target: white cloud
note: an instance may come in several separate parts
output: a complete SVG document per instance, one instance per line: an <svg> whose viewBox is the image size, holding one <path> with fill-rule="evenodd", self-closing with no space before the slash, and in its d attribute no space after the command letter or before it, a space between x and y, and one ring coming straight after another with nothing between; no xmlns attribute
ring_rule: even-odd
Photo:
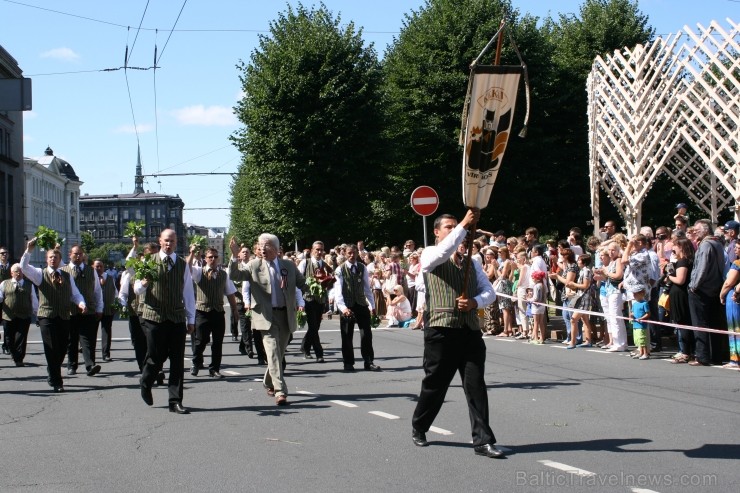
<svg viewBox="0 0 740 493"><path fill-rule="evenodd" d="M173 111L173 114L179 123L183 125L218 126L232 126L236 124L237 120L233 113L232 107L218 106L213 106L195 105L179 109Z"/></svg>
<svg viewBox="0 0 740 493"><path fill-rule="evenodd" d="M47 51L41 54L41 58L50 58L63 61L75 61L79 59L80 55L75 52L71 49L64 47L59 48L55 48Z"/></svg>
<svg viewBox="0 0 740 493"><path fill-rule="evenodd" d="M134 127L134 125L122 125L113 130L117 133L123 133L132 134L137 132L142 133L150 132L154 130L154 126L151 124L139 124Z"/></svg>

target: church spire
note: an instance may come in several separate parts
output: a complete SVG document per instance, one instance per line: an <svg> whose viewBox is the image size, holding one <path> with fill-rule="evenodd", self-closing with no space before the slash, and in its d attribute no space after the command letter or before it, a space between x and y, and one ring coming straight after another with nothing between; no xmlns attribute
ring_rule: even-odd
<svg viewBox="0 0 740 493"><path fill-rule="evenodd" d="M141 163L140 147L138 147L137 152L137 162L135 180L135 188L133 193L136 194L140 193L144 193L143 184L142 166Z"/></svg>

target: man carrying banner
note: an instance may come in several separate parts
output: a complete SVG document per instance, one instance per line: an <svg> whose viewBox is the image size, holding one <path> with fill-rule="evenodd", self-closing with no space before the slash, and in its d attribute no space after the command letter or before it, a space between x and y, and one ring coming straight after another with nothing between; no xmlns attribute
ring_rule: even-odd
<svg viewBox="0 0 740 493"><path fill-rule="evenodd" d="M470 209L460 223L451 215L438 216L434 224L435 245L425 248L421 256L421 270L424 276L426 291L426 305L424 313L424 365L425 375L412 421L412 440L416 446L428 446L426 435L443 403L452 378L459 370L468 404L475 454L494 458L504 457L505 453L495 446L496 439L489 425L489 416L487 391L484 379L486 349L479 326L477 310L495 301L496 296L489 281L479 265L473 261L471 267L476 274L467 277L468 285L464 287L466 263L471 263L470 259L455 253L467 234L466 228L478 221L480 213L479 209Z"/></svg>

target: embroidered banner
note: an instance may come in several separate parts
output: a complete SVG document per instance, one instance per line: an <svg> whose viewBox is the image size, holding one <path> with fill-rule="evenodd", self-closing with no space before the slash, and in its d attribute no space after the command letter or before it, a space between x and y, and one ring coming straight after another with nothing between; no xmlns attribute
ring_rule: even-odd
<svg viewBox="0 0 740 493"><path fill-rule="evenodd" d="M463 164L463 199L466 207L476 207L482 209L487 206L504 154L509 136L516 104L518 87L523 70L522 66L475 66L471 72L470 93L467 100L466 114L467 118L461 139L464 145Z"/></svg>

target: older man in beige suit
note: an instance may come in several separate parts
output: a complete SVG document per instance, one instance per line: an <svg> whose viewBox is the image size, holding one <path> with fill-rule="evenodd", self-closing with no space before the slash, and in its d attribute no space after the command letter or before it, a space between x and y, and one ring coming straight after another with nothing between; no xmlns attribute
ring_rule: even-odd
<svg viewBox="0 0 740 493"><path fill-rule="evenodd" d="M297 308L296 289L304 289L305 279L293 262L278 259L279 241L275 235L265 233L259 236L258 243L262 253L261 258L254 259L244 266L240 265L238 261L239 246L233 237L230 242L232 256L228 269L230 278L235 282L243 281L250 282L252 322L254 328L262 332L268 367L263 380L268 395L276 397L276 404L280 406L287 405L287 396L288 390L284 380L283 358L291 334L297 329L296 310L303 310L302 306Z"/></svg>

